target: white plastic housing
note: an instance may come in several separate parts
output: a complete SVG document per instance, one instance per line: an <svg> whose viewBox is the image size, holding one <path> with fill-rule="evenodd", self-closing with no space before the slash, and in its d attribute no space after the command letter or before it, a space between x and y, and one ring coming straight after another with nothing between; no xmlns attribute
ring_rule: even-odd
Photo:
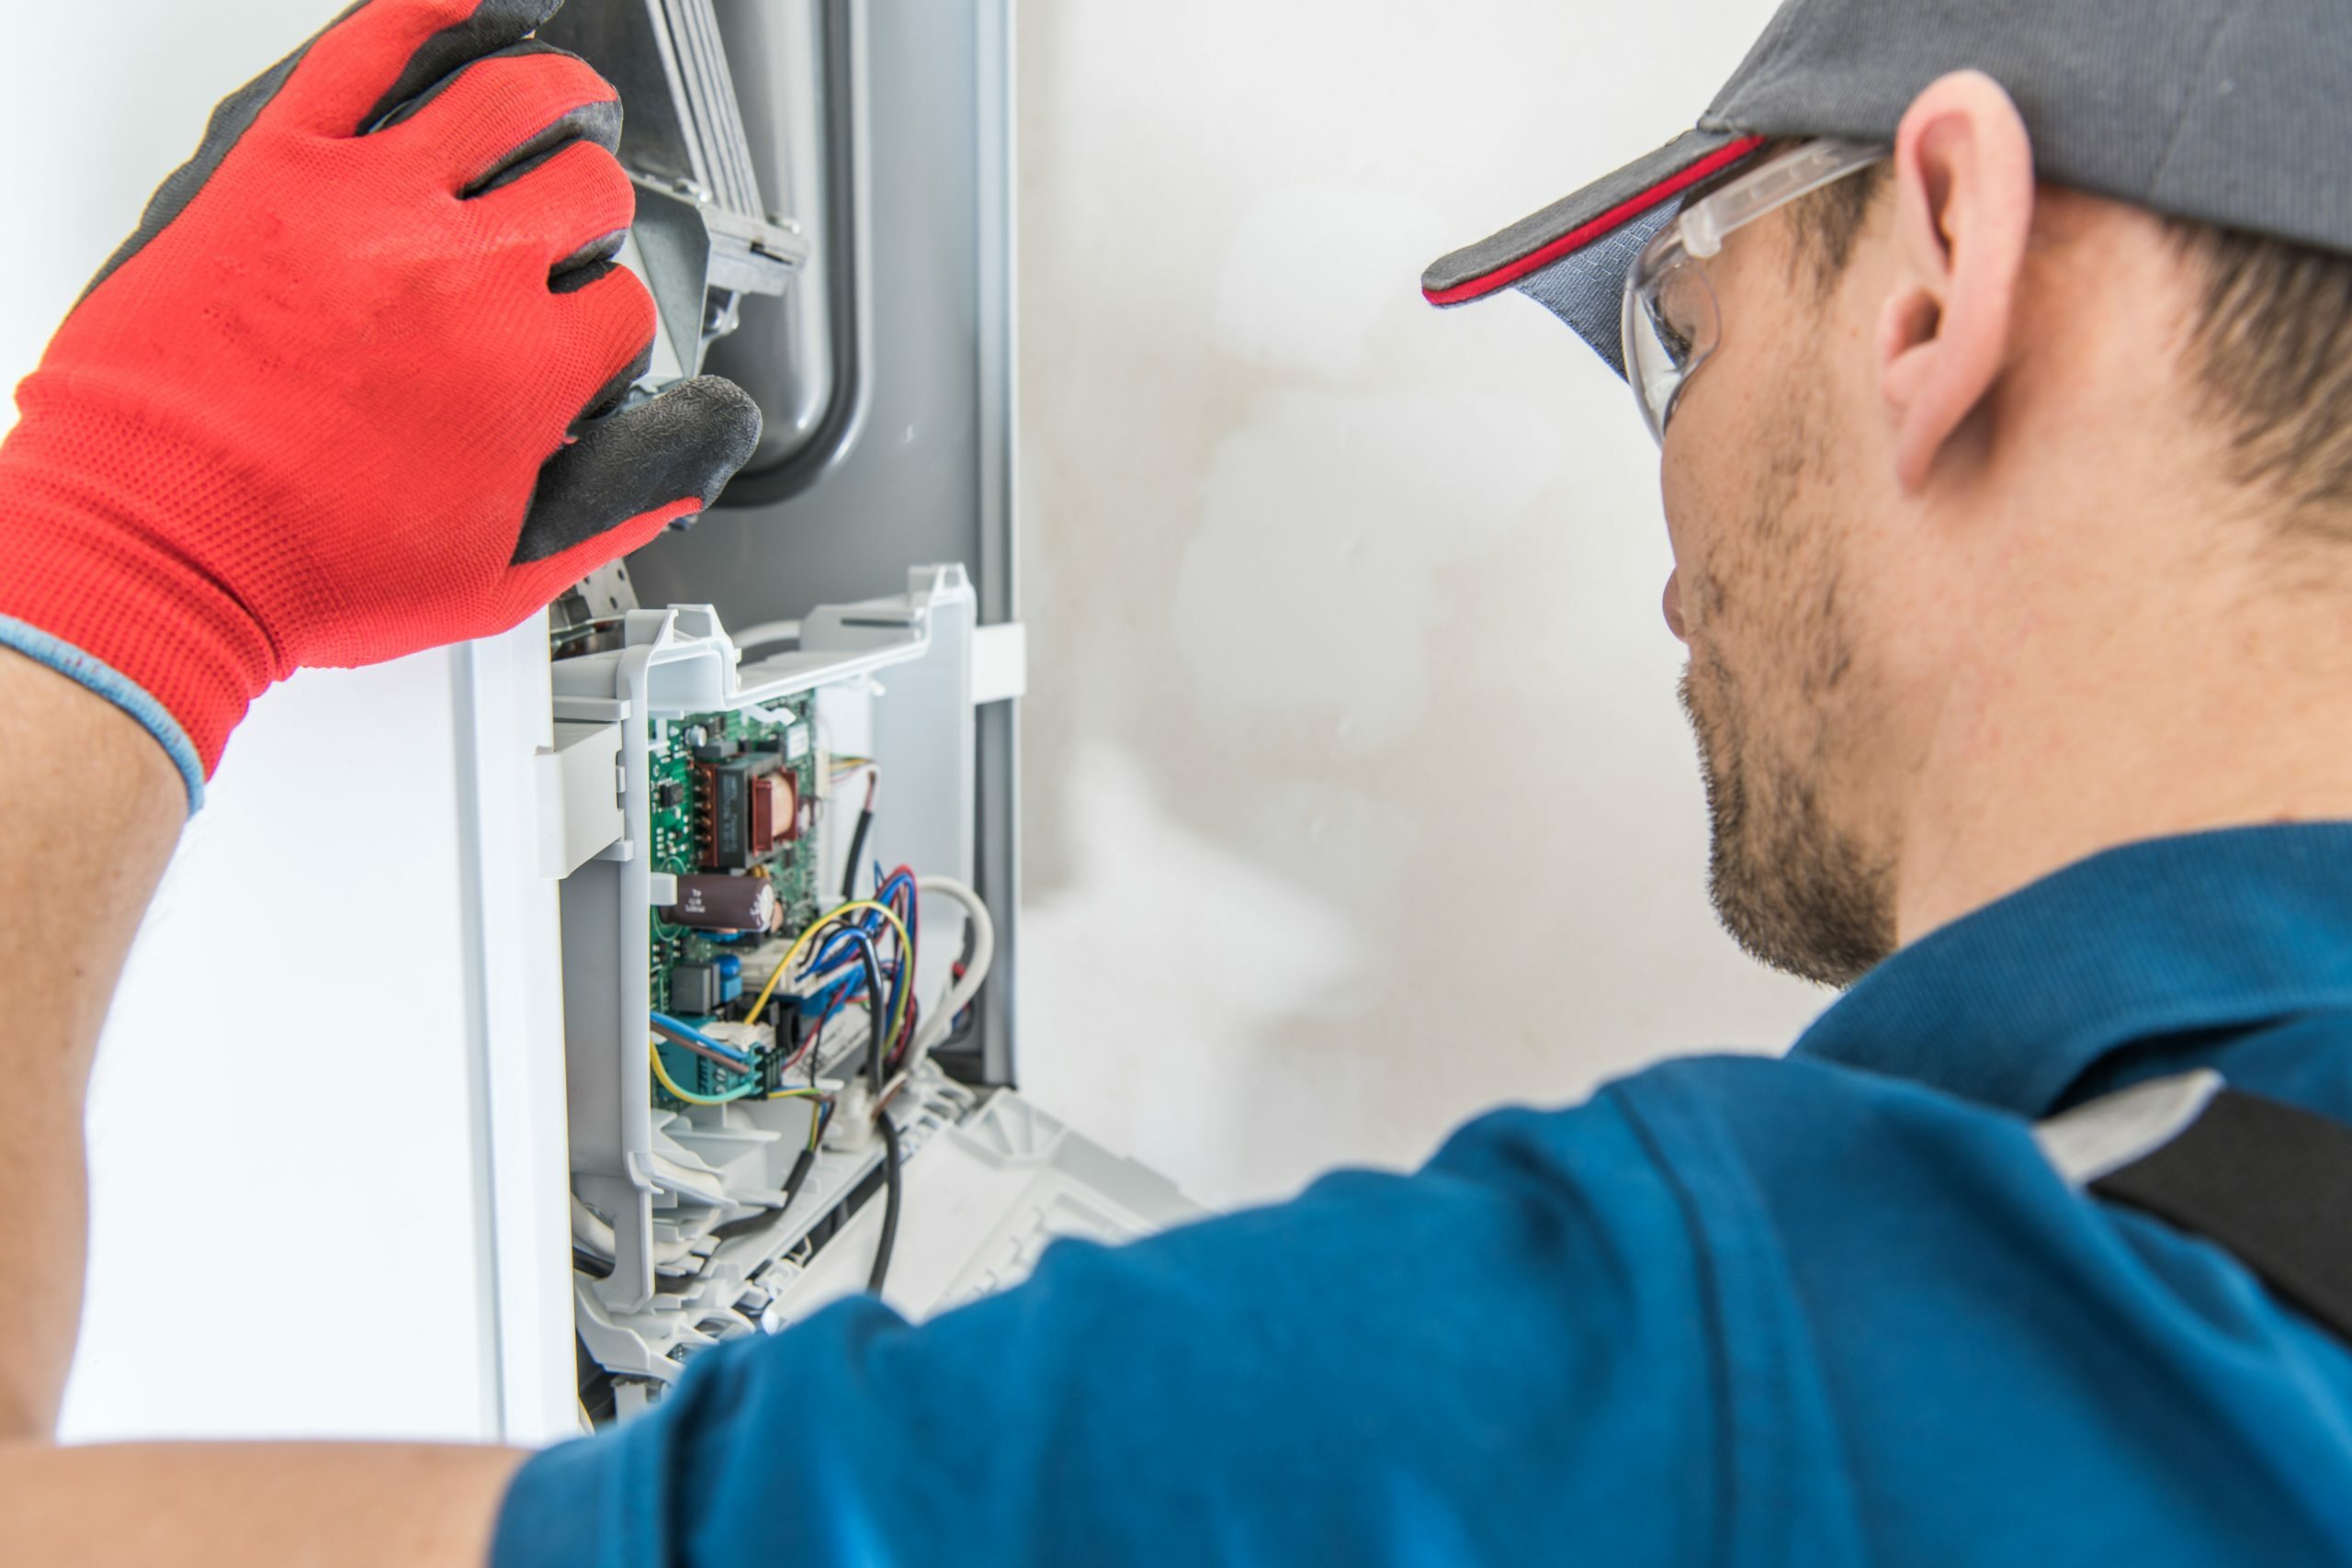
<svg viewBox="0 0 2352 1568"><path fill-rule="evenodd" d="M748 1207L779 1193L809 1114L796 1101L726 1106L679 1117L653 1111L646 1044L650 911L655 903L648 779L650 724L691 714L741 710L811 691L820 693L820 726L861 730L884 780L875 848L925 873L969 878L972 858L973 734L970 649L977 601L960 566L916 568L904 596L820 609L804 620L799 648L747 665L708 606L682 606L629 613L622 649L561 660L552 671L558 726L616 727L621 763L621 832L562 881L560 895L570 1159L574 1190L613 1231L614 1269L590 1292L605 1310L628 1315L655 1307L657 1208L673 1217L682 1203L714 1210ZM679 1139L731 1139L738 1158L712 1163ZM952 954L958 933L952 926L927 947ZM842 871L830 856L820 863L826 886L837 885Z"/></svg>

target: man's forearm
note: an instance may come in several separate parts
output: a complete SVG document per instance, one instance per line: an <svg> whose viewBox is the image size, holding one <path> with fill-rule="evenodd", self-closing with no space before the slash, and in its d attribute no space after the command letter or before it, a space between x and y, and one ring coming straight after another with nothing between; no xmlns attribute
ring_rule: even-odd
<svg viewBox="0 0 2352 1568"><path fill-rule="evenodd" d="M186 792L175 768L150 735L111 703L23 656L0 649L0 1082L5 1082L6 1137L0 1137L0 1212L9 1215L10 1244L0 1259L0 1439L48 1438L54 1425L78 1322L86 1218L82 1115L91 1057L123 959L186 817Z"/></svg>
<svg viewBox="0 0 2352 1568"><path fill-rule="evenodd" d="M125 954L186 817L253 700L300 668L370 664L514 627L580 580L708 507L760 443L759 404L723 379L702 376L623 400L651 362L662 323L652 295L615 254L634 216L636 188L618 158L618 91L575 55L531 39L560 0L356 0L288 56L223 101L194 158L167 178L17 387L17 421L0 442L0 1562L448 1563L479 1561L514 1454L491 1450L56 1449L52 1438L80 1313L86 1205L82 1121L93 1052Z"/></svg>
<svg viewBox="0 0 2352 1568"><path fill-rule="evenodd" d="M126 1445L70 1449L29 1443L0 1443L0 1561L60 1568L123 1564L151 1568L333 1564L336 1568L477 1568L484 1561L501 1498L522 1453L496 1449L400 1445L241 1443Z"/></svg>
<svg viewBox="0 0 2352 1568"><path fill-rule="evenodd" d="M481 1562L515 1453L499 1450L343 1445L148 1445L60 1450L50 1442L76 1334L83 1276L85 1215L83 1113L91 1058L121 964L185 818L187 798L179 774L152 737L114 705L26 658L0 649L0 1068L7 1125L0 1142L0 1212L9 1215L10 1245L0 1256L0 1561L51 1564L311 1563L436 1568Z"/></svg>

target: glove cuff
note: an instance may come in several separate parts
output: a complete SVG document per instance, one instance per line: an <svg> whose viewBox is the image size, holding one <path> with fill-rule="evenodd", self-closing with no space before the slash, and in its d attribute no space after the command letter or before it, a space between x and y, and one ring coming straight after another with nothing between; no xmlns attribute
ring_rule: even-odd
<svg viewBox="0 0 2352 1568"><path fill-rule="evenodd" d="M117 705L146 729L164 750L182 778L191 816L202 807L207 774L196 748L175 718L152 694L111 667L28 623L0 615L0 649L11 649L81 684Z"/></svg>
<svg viewBox="0 0 2352 1568"><path fill-rule="evenodd" d="M0 446L0 640L107 697L148 728L189 779L192 807L217 765L229 735L256 696L285 671L266 634L213 573L168 543L167 529L149 523L222 506L221 479L164 450L154 430L129 428L134 422L51 414L25 419Z"/></svg>

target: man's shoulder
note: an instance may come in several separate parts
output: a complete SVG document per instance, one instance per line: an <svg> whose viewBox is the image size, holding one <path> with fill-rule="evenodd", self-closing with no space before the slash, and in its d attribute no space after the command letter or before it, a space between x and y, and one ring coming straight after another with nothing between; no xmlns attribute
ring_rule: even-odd
<svg viewBox="0 0 2352 1568"><path fill-rule="evenodd" d="M1838 1280L1832 1317L1882 1292L1897 1292L1929 1317L1949 1318L1973 1304L1944 1288L1961 1269L2013 1268L2008 1300L2081 1290L2085 1275L2112 1275L2138 1251L2179 1252L2183 1239L2087 1198L2046 1160L2027 1117L1914 1080L1813 1057L1720 1055L1672 1059L1603 1087L1591 1104L1610 1107L1634 1133L1659 1180L1676 1194L1693 1246L1726 1291L1795 1292L1818 1312L1822 1281ZM1560 1134L1577 1139L1582 1110L1561 1114Z"/></svg>
<svg viewBox="0 0 2352 1568"><path fill-rule="evenodd" d="M1440 1157L1460 1158L1498 1141L1521 1142L1580 1166L1586 1147L1598 1144L1620 1163L1620 1175L1638 1178L1644 1168L1670 1186L1729 1179L1735 1172L1758 1193L1825 1180L1839 1185L1860 1202L1872 1196L1854 1180L1869 1169L1886 1166L2012 1167L2030 1179L2046 1173L2028 1120L1921 1083L1815 1058L1725 1053L1673 1057L1604 1085L1585 1102L1557 1110L1499 1110L1465 1125Z"/></svg>
<svg viewBox="0 0 2352 1568"><path fill-rule="evenodd" d="M1804 1450L1887 1515L1915 1517L1928 1535L2007 1542L1980 1560L2094 1556L2136 1543L2147 1562L2216 1561L2219 1542L2296 1537L2322 1517L2344 1523L2340 1429L2352 1416L2352 1360L2342 1345L2267 1293L2225 1251L2146 1215L2086 1196L2045 1160L2028 1118L1909 1080L1803 1057L1691 1057L1661 1065L1605 1088L1681 1201L1727 1369L1728 1420L1751 1487L1813 1486L1778 1456ZM1832 1513L1851 1502L1816 1497Z"/></svg>
<svg viewBox="0 0 2352 1568"><path fill-rule="evenodd" d="M1709 1149L1733 1148L1762 1168L1788 1167L1793 1174L1818 1170L1823 1161L1916 1155L1925 1142L1940 1158L2037 1159L2029 1119L1917 1080L1800 1054L1782 1055L1717 1054L1674 1057L1605 1086L1598 1098L1617 1098L1646 1124L1663 1130L1692 1122L1704 1124Z"/></svg>

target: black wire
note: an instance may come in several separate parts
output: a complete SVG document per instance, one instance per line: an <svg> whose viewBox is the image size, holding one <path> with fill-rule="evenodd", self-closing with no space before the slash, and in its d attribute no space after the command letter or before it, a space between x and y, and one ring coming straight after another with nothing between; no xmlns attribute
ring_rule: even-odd
<svg viewBox="0 0 2352 1568"><path fill-rule="evenodd" d="M783 1188L783 1202L778 1211L788 1210L813 1166L818 1151L813 1144L800 1151ZM812 1117L820 1114L818 1108L812 1106L809 1111Z"/></svg>
<svg viewBox="0 0 2352 1568"><path fill-rule="evenodd" d="M902 1196L900 1140L898 1128L887 1113L877 1112L876 1122L884 1144L885 1203L880 1237L866 1288L869 1293L880 1294L886 1282L894 1249Z"/></svg>
<svg viewBox="0 0 2352 1568"><path fill-rule="evenodd" d="M858 869L875 814L869 806L861 811L856 823L847 859L841 893L843 901L854 899Z"/></svg>
<svg viewBox="0 0 2352 1568"><path fill-rule="evenodd" d="M772 1059L788 1064L797 1054L803 1023L797 1004L789 1004L780 989L771 998L769 1012L773 1027ZM783 1088L781 1067L776 1081L771 1088Z"/></svg>
<svg viewBox="0 0 2352 1568"><path fill-rule="evenodd" d="M869 1079L878 1096L885 1081L887 1043L883 1036L888 1025L887 994L883 987L878 955L871 938L863 931L853 928L847 932L855 942L867 987L869 1031Z"/></svg>

